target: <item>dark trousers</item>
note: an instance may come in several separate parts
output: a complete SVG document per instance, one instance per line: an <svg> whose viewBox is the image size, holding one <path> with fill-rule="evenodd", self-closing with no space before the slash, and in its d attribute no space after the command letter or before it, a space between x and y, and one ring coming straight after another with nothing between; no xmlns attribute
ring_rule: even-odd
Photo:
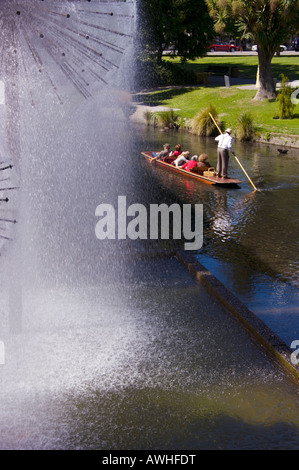
<svg viewBox="0 0 299 470"><path fill-rule="evenodd" d="M229 158L229 153L227 149L219 148L218 147L217 156L218 158L216 171L217 175L218 176L227 177L228 164Z"/></svg>

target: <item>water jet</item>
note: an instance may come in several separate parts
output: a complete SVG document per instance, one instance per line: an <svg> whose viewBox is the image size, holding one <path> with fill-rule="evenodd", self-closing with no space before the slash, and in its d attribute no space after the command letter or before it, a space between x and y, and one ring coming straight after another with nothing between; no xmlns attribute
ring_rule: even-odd
<svg viewBox="0 0 299 470"><path fill-rule="evenodd" d="M157 188L145 178L136 179L134 172L140 170L134 157L140 153L132 143L132 130L127 118L126 97L120 84L126 73L125 64L133 42L135 2L27 0L1 2L3 77L6 100L2 110L1 131L7 146L0 149L13 163L16 179L9 187L14 187L16 217L2 217L19 223L11 224L15 239L6 243L7 251L0 259L1 290L0 303L0 344L5 350L5 364L0 364L0 448L5 449L69 449L188 448L248 446L248 430L254 437L254 443L265 448L277 447L277 441L295 449L294 429L298 425L295 395L291 386L217 302L183 270L175 257L141 256L149 248L135 242L104 240L99 243L94 234L95 208L100 204L108 203L115 207L120 194L126 195L128 203L150 201ZM117 158L117 165L111 165L111 158ZM281 403L288 403L284 411Z"/></svg>

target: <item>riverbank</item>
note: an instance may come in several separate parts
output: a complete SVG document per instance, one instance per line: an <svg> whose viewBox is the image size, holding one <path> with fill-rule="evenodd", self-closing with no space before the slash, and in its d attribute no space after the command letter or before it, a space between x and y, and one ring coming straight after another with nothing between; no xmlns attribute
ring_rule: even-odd
<svg viewBox="0 0 299 470"><path fill-rule="evenodd" d="M132 94L132 109L131 120L136 123L147 125L157 125L157 120L151 120L149 116L155 116L164 111L174 110L180 117L181 124L180 128L190 131L192 124L192 120L198 112L212 102L216 104L220 119L224 119L233 129L237 128L240 113L247 111L252 115L257 131L254 139L256 142L292 148L299 148L299 136L298 127L299 115L294 113L294 119L284 120L275 119L278 107L278 103L272 100L260 102L252 101L256 91L256 86L253 79L230 78L229 86L223 86L223 77L211 77L209 86L191 87L164 87L152 90L145 90L138 93ZM291 87L295 89L299 88L299 80L290 82ZM278 82L277 90L280 84Z"/></svg>
<svg viewBox="0 0 299 470"><path fill-rule="evenodd" d="M273 133L266 137L256 137L254 142L269 144L279 146L294 148L299 148L299 135L290 135L275 133ZM131 121L135 123L144 125L148 125L148 122L145 116L148 112L153 113L158 113L172 109L164 106L158 106L150 107L146 105L142 104L135 104L133 113L131 116ZM165 130L161 126L161 131Z"/></svg>

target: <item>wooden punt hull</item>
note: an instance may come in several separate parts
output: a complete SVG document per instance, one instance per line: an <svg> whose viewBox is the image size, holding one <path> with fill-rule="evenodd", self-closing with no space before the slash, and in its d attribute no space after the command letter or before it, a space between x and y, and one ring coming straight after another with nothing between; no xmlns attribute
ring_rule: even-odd
<svg viewBox="0 0 299 470"><path fill-rule="evenodd" d="M155 164L169 170L192 179L200 181L207 184L228 187L237 187L242 182L235 179L218 177L216 176L205 176L195 173L191 171L184 170L179 167L175 167L175 166L157 159L155 162ZM153 161L152 152L145 151L140 153L149 161Z"/></svg>

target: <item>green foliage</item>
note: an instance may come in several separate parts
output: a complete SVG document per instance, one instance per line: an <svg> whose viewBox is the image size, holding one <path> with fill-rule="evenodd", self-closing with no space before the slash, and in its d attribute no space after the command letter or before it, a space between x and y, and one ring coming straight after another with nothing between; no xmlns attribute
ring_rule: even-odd
<svg viewBox="0 0 299 470"><path fill-rule="evenodd" d="M214 118L220 128L221 128L221 124L218 120L218 114L214 106L210 104L209 106L198 113L194 118L192 124L192 132L199 136L209 136L218 135L219 132L210 115L211 114Z"/></svg>
<svg viewBox="0 0 299 470"><path fill-rule="evenodd" d="M238 125L238 119L243 112L249 112L253 117L254 123L257 129L256 134L261 136L267 133L272 136L275 134L288 134L299 135L299 114L295 112L292 119L280 120L273 120L274 113L278 114L279 103L274 100L265 100L257 102L253 98L256 92L255 90L242 89L232 86L230 88L218 87L188 87L162 88L155 92L144 94L142 100L149 106L163 106L175 109L179 109L180 116L185 119L189 129L191 130L192 121L199 111L207 107L212 103L217 110L220 119L225 121L225 126L237 129ZM299 78L296 68L296 57L287 56L274 58L278 70L285 66L285 60L289 65L289 71L295 70L292 79ZM211 55L204 60L204 68L208 64L207 59L212 60ZM246 56L246 59L252 61L252 56ZM244 61L245 57L239 56L240 60Z"/></svg>
<svg viewBox="0 0 299 470"><path fill-rule="evenodd" d="M164 111L163 111L158 114L158 119L160 124L165 127L172 128L178 128L179 126L178 122L179 118L179 114L172 109Z"/></svg>
<svg viewBox="0 0 299 470"><path fill-rule="evenodd" d="M218 32L229 31L233 31L236 26L239 28L239 32L244 36L249 35L260 48L264 46L274 54L279 48L280 43L293 31L295 32L299 19L299 9L298 0L257 0L253 1L243 0L206 0L210 16L213 18L214 26Z"/></svg>
<svg viewBox="0 0 299 470"><path fill-rule="evenodd" d="M268 132L266 132L264 136L264 138L266 141L270 141L271 137L271 134Z"/></svg>
<svg viewBox="0 0 299 470"><path fill-rule="evenodd" d="M253 118L251 114L247 112L243 112L245 113L242 113L238 120L238 138L242 141L251 141L254 137L256 133L256 131Z"/></svg>
<svg viewBox="0 0 299 470"><path fill-rule="evenodd" d="M153 120L154 115L155 114L150 111L145 111L143 114L143 115L148 126L150 125Z"/></svg>
<svg viewBox="0 0 299 470"><path fill-rule="evenodd" d="M167 50L170 45L174 45L183 61L187 59L201 56L205 53L207 44L212 36L213 27L211 19L209 15L205 0L140 0L138 3L138 29L137 36L140 42L140 48L150 54L156 53L155 57L158 63L161 63L163 50Z"/></svg>
<svg viewBox="0 0 299 470"><path fill-rule="evenodd" d="M288 84L288 77L284 76L284 74L280 74L281 80L281 86L276 99L279 103L279 113L278 115L279 119L291 119L293 115L293 113L295 106L292 102L291 99L291 95L293 91L291 87Z"/></svg>
<svg viewBox="0 0 299 470"><path fill-rule="evenodd" d="M257 0L253 1L243 0L206 0L210 14L214 21L214 26L215 30L224 31L226 27L232 30L232 19L238 26L243 37L249 34L259 49L259 87L255 99L262 100L266 98L273 98L276 93L271 68L271 61L276 51L278 51L281 43L293 32L298 28L299 18L299 4L298 0Z"/></svg>
<svg viewBox="0 0 299 470"><path fill-rule="evenodd" d="M223 35L227 34L237 38L239 34L239 26L238 21L233 13L233 11L235 12L231 1L223 0L206 0L210 15L213 19L214 23L214 29L216 34Z"/></svg>

